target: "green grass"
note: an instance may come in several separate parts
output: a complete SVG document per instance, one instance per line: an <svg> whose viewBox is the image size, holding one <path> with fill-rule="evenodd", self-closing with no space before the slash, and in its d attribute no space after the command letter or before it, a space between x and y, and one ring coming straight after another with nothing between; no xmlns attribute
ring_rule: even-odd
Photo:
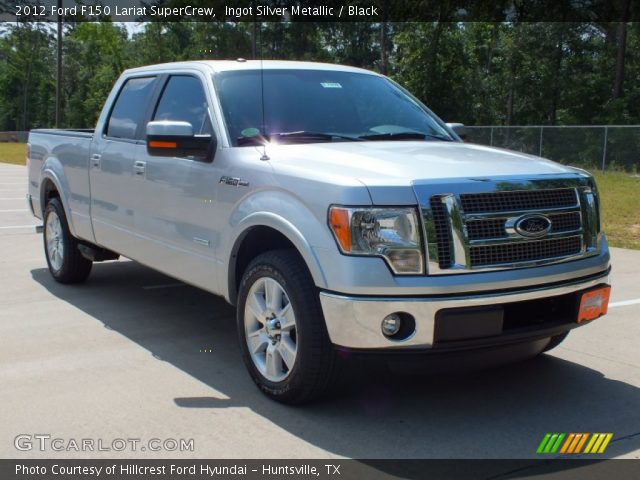
<svg viewBox="0 0 640 480"><path fill-rule="evenodd" d="M591 172L596 179L600 195L602 212L602 226L611 246L635 249L640 249L640 177L621 172L608 172L604 174L597 172Z"/></svg>
<svg viewBox="0 0 640 480"><path fill-rule="evenodd" d="M610 245L625 248L640 249L640 176L635 176L622 172L610 171L604 174L600 172L590 172L595 176L601 197L603 229L607 235ZM0 143L0 162L22 165L25 165L26 153L26 145L14 143Z"/></svg>
<svg viewBox="0 0 640 480"><path fill-rule="evenodd" d="M26 144L16 143L0 143L0 162L5 163L20 165L26 165Z"/></svg>

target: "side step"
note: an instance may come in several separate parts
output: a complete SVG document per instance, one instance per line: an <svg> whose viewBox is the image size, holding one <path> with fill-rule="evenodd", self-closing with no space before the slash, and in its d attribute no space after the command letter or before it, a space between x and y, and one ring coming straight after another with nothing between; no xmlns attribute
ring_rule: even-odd
<svg viewBox="0 0 640 480"><path fill-rule="evenodd" d="M117 260L120 256L118 253L93 245L82 243L78 244L78 248L82 255L87 259L96 262L111 260Z"/></svg>

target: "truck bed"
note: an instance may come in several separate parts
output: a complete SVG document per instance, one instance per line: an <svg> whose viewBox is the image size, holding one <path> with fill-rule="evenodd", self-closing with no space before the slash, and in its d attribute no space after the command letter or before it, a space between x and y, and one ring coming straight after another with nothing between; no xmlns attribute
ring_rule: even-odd
<svg viewBox="0 0 640 480"><path fill-rule="evenodd" d="M29 204L38 218L42 218L42 211L44 206L42 185L44 181L51 182L61 194L70 228L74 235L91 240L91 231L89 217L90 192L89 181L89 163L94 129L38 129L30 131L29 140L30 158L28 167L29 183ZM68 194L73 191L73 195Z"/></svg>

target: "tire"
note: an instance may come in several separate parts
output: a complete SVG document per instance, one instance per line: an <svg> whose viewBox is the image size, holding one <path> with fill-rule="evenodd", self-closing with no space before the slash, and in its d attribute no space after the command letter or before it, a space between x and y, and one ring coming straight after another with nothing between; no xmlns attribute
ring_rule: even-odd
<svg viewBox="0 0 640 480"><path fill-rule="evenodd" d="M66 284L79 283L84 282L90 273L92 266L92 262L84 257L78 249L78 241L71 235L62 204L58 198L52 198L47 204L44 213L44 226L43 235L45 255L50 273L56 281Z"/></svg>
<svg viewBox="0 0 640 480"><path fill-rule="evenodd" d="M317 399L327 392L332 383L336 356L328 337L319 299L319 293L303 261L294 250L275 250L260 255L251 262L244 273L240 284L237 314L237 325L244 362L252 378L260 390L273 400L289 404L302 404Z"/></svg>
<svg viewBox="0 0 640 480"><path fill-rule="evenodd" d="M551 350L559 345L566 339L570 332L568 331L561 334L551 337L549 342L542 352L543 353L548 351Z"/></svg>

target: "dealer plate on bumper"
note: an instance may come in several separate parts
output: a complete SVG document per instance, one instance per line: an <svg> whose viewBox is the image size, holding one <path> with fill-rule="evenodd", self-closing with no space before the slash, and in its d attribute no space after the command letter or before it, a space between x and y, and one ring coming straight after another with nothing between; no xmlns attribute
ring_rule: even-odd
<svg viewBox="0 0 640 480"><path fill-rule="evenodd" d="M607 313L611 287L607 285L582 293L578 314L577 323L593 320L599 318Z"/></svg>

